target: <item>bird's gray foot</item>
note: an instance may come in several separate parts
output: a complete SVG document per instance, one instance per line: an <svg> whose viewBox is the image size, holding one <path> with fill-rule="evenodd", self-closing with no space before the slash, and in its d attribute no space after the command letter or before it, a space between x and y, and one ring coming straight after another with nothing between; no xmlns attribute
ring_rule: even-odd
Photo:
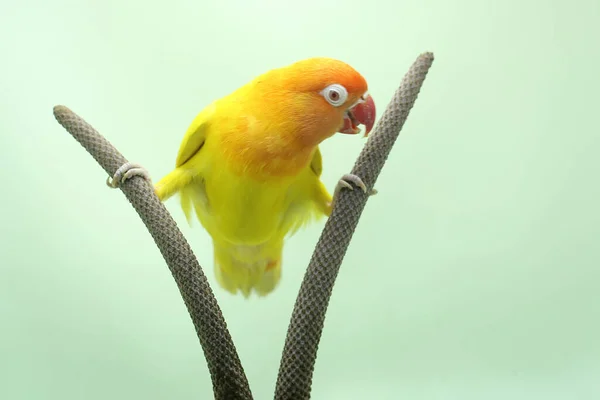
<svg viewBox="0 0 600 400"><path fill-rule="evenodd" d="M352 174L344 174L338 182L335 188L333 196L332 208L336 200L339 195L340 190L344 189L354 190L353 184L361 189L365 193L367 193L367 188L361 178L356 175ZM377 194L377 190L373 188L369 193L369 197L374 195Z"/></svg>
<svg viewBox="0 0 600 400"><path fill-rule="evenodd" d="M107 177L106 183L109 187L113 188L117 188L127 180L134 176L140 176L147 180L147 181L151 182L150 174L144 167L137 163L127 162L117 169L113 177Z"/></svg>

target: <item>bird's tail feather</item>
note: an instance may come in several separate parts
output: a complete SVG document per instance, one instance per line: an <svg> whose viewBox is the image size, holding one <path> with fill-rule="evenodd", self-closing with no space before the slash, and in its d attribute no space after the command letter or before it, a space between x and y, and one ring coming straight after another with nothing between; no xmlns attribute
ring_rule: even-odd
<svg viewBox="0 0 600 400"><path fill-rule="evenodd" d="M247 299L253 290L260 296L265 296L273 291L281 279L281 265L283 245L283 240L278 240L255 246L242 246L214 240L214 249L215 273L218 283L225 289L235 295L239 290Z"/></svg>

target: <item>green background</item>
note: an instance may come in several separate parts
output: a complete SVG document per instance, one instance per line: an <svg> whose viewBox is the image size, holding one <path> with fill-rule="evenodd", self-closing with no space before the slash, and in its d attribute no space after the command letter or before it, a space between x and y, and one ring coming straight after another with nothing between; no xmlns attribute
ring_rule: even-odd
<svg viewBox="0 0 600 400"><path fill-rule="evenodd" d="M102 132L128 159L144 164L156 181L171 169L182 135L198 110L262 72L311 56L330 56L349 62L367 78L380 115L412 62L422 51L434 51L436 59L410 117L376 185L380 193L368 203L341 270L329 308L314 377L313 399L600 399L600 310L599 185L600 1L359 1L309 0L297 3L269 1L38 1L4 2L0 6L0 179L1 185L0 310L0 399L209 399L213 393L205 360L176 285L145 227L120 191L106 188L104 171L53 119L52 106L66 104ZM247 300L229 295L215 284L210 239L197 222L188 227L176 198L166 203L198 256L221 305L256 399L272 398L285 333L299 285L324 221L298 233L286 245L282 284L269 298ZM365 141L340 134L323 144L325 184L330 188L351 168Z"/></svg>

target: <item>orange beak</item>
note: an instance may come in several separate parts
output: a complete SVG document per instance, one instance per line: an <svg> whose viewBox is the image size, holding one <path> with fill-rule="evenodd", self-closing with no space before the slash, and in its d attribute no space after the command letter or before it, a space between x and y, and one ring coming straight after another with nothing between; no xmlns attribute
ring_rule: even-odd
<svg viewBox="0 0 600 400"><path fill-rule="evenodd" d="M346 111L344 118L344 124L339 132L346 134L357 134L361 131L358 125L365 125L365 137L368 136L374 125L376 114L376 107L373 98L367 94L365 98L354 106Z"/></svg>

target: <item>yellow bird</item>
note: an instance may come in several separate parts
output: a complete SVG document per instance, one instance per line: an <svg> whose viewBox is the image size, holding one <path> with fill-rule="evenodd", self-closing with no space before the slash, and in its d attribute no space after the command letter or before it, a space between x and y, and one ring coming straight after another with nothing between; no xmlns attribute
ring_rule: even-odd
<svg viewBox="0 0 600 400"><path fill-rule="evenodd" d="M330 215L334 196L343 187L352 188L351 182L366 191L364 183L357 176L346 174L339 182L332 197L321 181L322 161L319 144L337 132L355 134L360 133L359 124L364 124L367 136L375 121L375 105L364 78L350 66L340 61L328 58L310 58L264 73L227 96L213 102L197 115L183 137L173 170L155 185L155 192L162 202L179 192L182 207L189 222L193 208L198 219L213 239L215 273L220 286L234 294L240 291L247 298L253 290L262 296L272 292L280 280L284 239L312 219Z"/></svg>

